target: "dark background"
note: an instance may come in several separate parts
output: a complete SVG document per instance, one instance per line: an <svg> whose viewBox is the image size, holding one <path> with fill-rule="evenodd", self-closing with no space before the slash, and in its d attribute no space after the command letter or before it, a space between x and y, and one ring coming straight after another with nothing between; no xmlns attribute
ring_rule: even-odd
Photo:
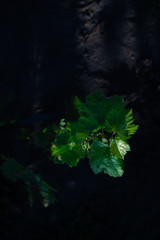
<svg viewBox="0 0 160 240"><path fill-rule="evenodd" d="M95 1L87 0L82 1L78 0L36 0L20 1L16 0L1 2L0 13L0 27L1 31L0 44L0 95L14 94L14 98L6 110L7 117L18 120L18 126L4 129L1 133L1 151L12 156L21 163L27 166L32 163L40 163L34 170L58 191L56 195L59 201L55 205L44 208L37 199L32 208L28 204L28 199L21 185L9 183L7 189L3 187L3 180L1 180L1 196L7 196L5 202L2 197L0 210L1 234L3 240L21 240L79 239L87 240L100 238L105 239L113 239L122 238L127 240L138 239L160 239L159 175L160 161L159 157L160 113L160 69L159 65L160 49L160 0L99 0ZM133 108L136 123L140 125L138 132L130 141L132 151L125 157L125 172L123 177L115 179L103 174L94 175L89 166L87 159L81 160L77 168L53 164L42 153L40 149L29 143L25 144L15 138L20 128L27 127L33 132L50 123L58 121L65 113L65 104L72 96L77 95L83 99L88 94L96 90L101 90L108 97L119 93L125 100L128 107Z"/></svg>

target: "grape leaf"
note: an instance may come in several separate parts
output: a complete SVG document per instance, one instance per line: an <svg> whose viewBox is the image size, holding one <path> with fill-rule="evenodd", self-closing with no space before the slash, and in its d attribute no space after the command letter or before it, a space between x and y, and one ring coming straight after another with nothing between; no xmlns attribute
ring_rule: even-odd
<svg viewBox="0 0 160 240"><path fill-rule="evenodd" d="M58 163L56 160L58 159L59 162L60 163L66 163L71 167L76 166L78 163L80 158L84 158L85 154L83 149L82 149L81 145L78 145L73 142L67 145L62 145L57 147L56 145L52 145L51 150L51 155L56 159L54 159L56 163Z"/></svg>
<svg viewBox="0 0 160 240"><path fill-rule="evenodd" d="M126 111L125 109L119 109L119 110L112 108L114 109L111 109L108 113L106 117L105 125L104 125L107 132L112 133L112 132L118 135L118 136L124 138L122 137L127 137L128 135L128 133L126 129L126 125L125 121Z"/></svg>
<svg viewBox="0 0 160 240"><path fill-rule="evenodd" d="M104 173L108 174L111 176L115 177L119 177L123 175L123 161L115 156L113 156L109 147L109 146L99 141L94 141L89 155L90 161L90 165L94 173L97 174L103 171L104 171Z"/></svg>
<svg viewBox="0 0 160 240"><path fill-rule="evenodd" d="M97 121L102 127L105 121L106 114L107 108L107 101L106 97L101 93L103 92L98 91L96 92L95 92L91 94L86 97L86 107L92 111L92 113Z"/></svg>
<svg viewBox="0 0 160 240"><path fill-rule="evenodd" d="M57 133L55 139L56 146L57 145L64 145L68 143L70 137L70 133L69 132L66 132L62 133Z"/></svg>
<svg viewBox="0 0 160 240"><path fill-rule="evenodd" d="M78 122L79 122L80 130L84 132L91 132L96 129L98 130L103 127L103 125L105 121L106 112L107 106L107 102L106 98L102 93L98 91L87 96L86 99L86 103L82 103L76 99L76 106L80 116Z"/></svg>
<svg viewBox="0 0 160 240"><path fill-rule="evenodd" d="M113 139L111 142L111 149L113 156L115 156L121 159L124 159L125 154L126 156L127 151L130 151L130 147L129 146L125 141L117 139Z"/></svg>
<svg viewBox="0 0 160 240"><path fill-rule="evenodd" d="M113 95L115 96L109 97L111 98L107 100L107 111L109 111L113 109L119 110L120 109L124 107L124 101L122 97L117 95Z"/></svg>
<svg viewBox="0 0 160 240"><path fill-rule="evenodd" d="M121 139L124 140L126 140L130 138L130 135L134 134L137 130L138 129L138 125L132 124L134 121L132 110L128 110L123 108L119 109L115 109L113 108L108 112L104 126L107 132L112 133L113 133Z"/></svg>
<svg viewBox="0 0 160 240"><path fill-rule="evenodd" d="M72 135L71 133L67 132L63 134L58 134L56 135L56 139L52 146L51 147L51 154L53 158L54 156L54 160L57 164L57 158L59 163L67 163L70 167L75 166L76 166L80 158L84 158L85 154L85 152L82 146L81 141L83 140L80 138L84 136L82 134L82 136L75 134L77 135ZM64 139L63 137L64 135Z"/></svg>

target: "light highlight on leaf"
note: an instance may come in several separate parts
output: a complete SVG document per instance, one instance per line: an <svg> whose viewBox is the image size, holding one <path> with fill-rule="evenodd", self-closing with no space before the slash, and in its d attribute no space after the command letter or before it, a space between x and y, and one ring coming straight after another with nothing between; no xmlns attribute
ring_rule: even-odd
<svg viewBox="0 0 160 240"><path fill-rule="evenodd" d="M111 149L113 156L115 156L121 159L124 159L125 154L126 156L127 151L130 151L130 147L129 146L125 141L121 140L120 140L115 139L111 141Z"/></svg>
<svg viewBox="0 0 160 240"><path fill-rule="evenodd" d="M90 165L94 173L97 174L103 171L104 171L104 173L108 174L113 177L119 177L123 175L123 164L122 160L121 160L115 156L113 156L110 149L107 145L103 143L98 141L94 141L94 142L91 149L89 157L90 159Z"/></svg>

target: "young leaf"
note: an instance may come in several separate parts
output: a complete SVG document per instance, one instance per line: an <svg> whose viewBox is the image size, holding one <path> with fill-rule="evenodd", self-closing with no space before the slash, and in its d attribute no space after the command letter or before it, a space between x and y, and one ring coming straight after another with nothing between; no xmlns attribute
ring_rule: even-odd
<svg viewBox="0 0 160 240"><path fill-rule="evenodd" d="M138 125L133 124L134 121L132 109L130 110L129 110L125 118L126 125L126 129L128 132L128 134L129 136L134 134L138 129Z"/></svg>
<svg viewBox="0 0 160 240"><path fill-rule="evenodd" d="M89 155L90 161L90 165L94 173L97 174L103 171L104 171L104 173L108 174L111 176L115 177L119 177L123 175L123 161L115 156L113 156L109 147L109 146L99 141L94 141Z"/></svg>
<svg viewBox="0 0 160 240"><path fill-rule="evenodd" d="M128 110L123 108L119 109L115 109L113 108L108 112L104 126L107 132L112 133L113 133L118 137L123 140L126 140L130 138L130 135L134 134L137 130L138 129L138 125L132 124L134 121L133 117L132 110Z"/></svg>
<svg viewBox="0 0 160 240"><path fill-rule="evenodd" d="M111 142L111 149L113 156L115 156L121 159L124 159L125 154L126 156L127 151L130 151L130 147L129 146L125 141L117 139L113 139Z"/></svg>

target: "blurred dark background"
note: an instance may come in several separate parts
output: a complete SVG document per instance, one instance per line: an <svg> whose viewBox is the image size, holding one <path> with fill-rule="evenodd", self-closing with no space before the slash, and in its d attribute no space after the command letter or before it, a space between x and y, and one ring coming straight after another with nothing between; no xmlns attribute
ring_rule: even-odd
<svg viewBox="0 0 160 240"><path fill-rule="evenodd" d="M19 123L1 130L0 148L2 152L12 156L18 161L26 166L33 163L39 163L35 169L47 182L57 189L56 197L60 200L53 206L45 208L37 201L30 208L27 196L21 185L10 183L1 178L0 237L4 240L18 240L22 239L47 240L75 239L79 240L102 239L113 239L122 238L127 240L148 239L160 239L159 174L160 163L159 159L160 111L160 69L159 65L160 53L160 0L154 0L54 0L34 0L12 1L6 0L1 3L0 10L0 26L1 30L0 47L0 92L1 96L13 94L14 98L7 106L5 113L8 119L15 119ZM59 121L65 114L66 103L72 96L77 95L83 99L88 94L99 89L108 97L119 93L125 100L128 108L133 108L136 123L140 125L138 132L130 141L132 151L125 157L125 172L123 177L115 179L103 174L94 175L89 166L87 159L81 160L77 168L54 164L46 158L39 148L30 143L22 142L16 137L21 128L28 128L33 132L50 123Z"/></svg>

